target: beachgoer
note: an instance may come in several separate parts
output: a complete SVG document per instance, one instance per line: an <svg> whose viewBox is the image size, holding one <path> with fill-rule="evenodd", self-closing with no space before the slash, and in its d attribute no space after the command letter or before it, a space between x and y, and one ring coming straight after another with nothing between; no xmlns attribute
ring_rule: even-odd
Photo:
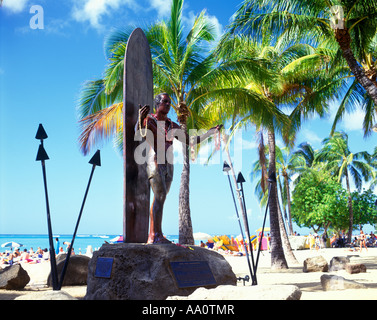
<svg viewBox="0 0 377 320"><path fill-rule="evenodd" d="M71 245L72 244L66 241L64 241L63 244L64 245L68 246L66 247L66 251L67 253L69 249Z"/></svg>
<svg viewBox="0 0 377 320"><path fill-rule="evenodd" d="M171 106L171 100L168 94L162 93L155 97L155 102L156 114L149 114L150 107L146 105L140 108L139 119L135 127L141 134L145 129L145 136L147 142L153 150L147 160L147 170L148 178L154 194L154 197L150 212L150 229L148 239L148 243L171 243L163 235L162 226L163 207L173 179L173 140L175 138L184 144L189 144L194 145L206 139L217 131L221 129L222 125L216 126L203 135L189 138L186 132L177 124L167 117Z"/></svg>
<svg viewBox="0 0 377 320"><path fill-rule="evenodd" d="M309 246L310 250L312 250L315 245L315 238L310 232L308 236Z"/></svg>
<svg viewBox="0 0 377 320"><path fill-rule="evenodd" d="M63 254L65 254L65 250L64 252L63 247L59 247L59 251L58 255Z"/></svg>
<svg viewBox="0 0 377 320"><path fill-rule="evenodd" d="M40 258L40 260L43 256L43 251L40 246L39 248L38 246L38 250L37 248L36 254L37 258Z"/></svg>
<svg viewBox="0 0 377 320"><path fill-rule="evenodd" d="M13 254L14 253L10 253L7 255L6 262L7 264L12 265L13 265L14 261L15 263L14 258L15 258Z"/></svg>
<svg viewBox="0 0 377 320"><path fill-rule="evenodd" d="M360 252L362 251L362 247L364 246L367 252L368 250L366 244L366 236L363 231L364 230L360 230L360 237L359 235L360 243Z"/></svg>
<svg viewBox="0 0 377 320"><path fill-rule="evenodd" d="M88 245L86 251L85 255L89 257L90 259L93 255L93 249L92 245Z"/></svg>
<svg viewBox="0 0 377 320"><path fill-rule="evenodd" d="M28 249L24 249L22 255L21 253L20 261L27 263L34 261L32 260L34 259L30 259L30 255L28 251L26 250Z"/></svg>
<svg viewBox="0 0 377 320"><path fill-rule="evenodd" d="M205 247L205 245L203 241L200 241L200 247Z"/></svg>
<svg viewBox="0 0 377 320"><path fill-rule="evenodd" d="M57 236L55 239L56 243L55 250L55 254L58 255L59 254L59 250L60 244L59 239Z"/></svg>
<svg viewBox="0 0 377 320"><path fill-rule="evenodd" d="M319 235L316 233L314 234L315 242L315 249L318 251L321 247L321 243Z"/></svg>
<svg viewBox="0 0 377 320"><path fill-rule="evenodd" d="M13 251L15 252L13 253L15 258L22 256L21 255L20 250L19 252L19 248L17 248Z"/></svg>
<svg viewBox="0 0 377 320"><path fill-rule="evenodd" d="M47 261L48 260L50 259L50 254L48 249L46 247L43 251L43 260Z"/></svg>

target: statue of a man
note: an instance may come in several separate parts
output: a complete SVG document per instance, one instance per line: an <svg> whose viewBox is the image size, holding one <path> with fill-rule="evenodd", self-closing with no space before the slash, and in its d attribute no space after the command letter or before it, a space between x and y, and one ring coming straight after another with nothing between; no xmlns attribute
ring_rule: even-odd
<svg viewBox="0 0 377 320"><path fill-rule="evenodd" d="M144 130L146 139L154 152L149 152L147 163L147 170L148 176L154 195L154 197L150 212L150 227L148 243L171 243L163 236L162 229L162 220L164 203L173 179L173 140L177 139L184 144L188 144L190 139L187 134L178 124L173 122L167 116L170 110L171 102L169 95L165 93L161 93L155 97L155 104L156 114L149 114L150 106L145 106L141 107L139 121L136 126L136 129ZM209 130L201 136L191 137L191 143L194 145L206 139L222 127L221 124Z"/></svg>

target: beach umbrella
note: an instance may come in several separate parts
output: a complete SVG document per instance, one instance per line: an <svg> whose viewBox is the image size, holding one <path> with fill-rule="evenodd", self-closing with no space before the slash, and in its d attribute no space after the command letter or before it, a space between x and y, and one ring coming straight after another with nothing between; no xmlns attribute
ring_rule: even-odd
<svg viewBox="0 0 377 320"><path fill-rule="evenodd" d="M269 227L265 227L264 230L264 232L269 232L270 230L270 228ZM261 232L262 231L262 227L258 229L257 228L256 232Z"/></svg>
<svg viewBox="0 0 377 320"><path fill-rule="evenodd" d="M116 236L116 237L108 241L113 242L117 242L118 243L123 242L123 236Z"/></svg>
<svg viewBox="0 0 377 320"><path fill-rule="evenodd" d="M193 234L194 240L208 240L212 239L212 236L206 233L200 232L198 232Z"/></svg>
<svg viewBox="0 0 377 320"><path fill-rule="evenodd" d="M1 247L10 247L12 249L14 247L21 247L24 245L16 242L10 241L12 242L7 242L2 244Z"/></svg>

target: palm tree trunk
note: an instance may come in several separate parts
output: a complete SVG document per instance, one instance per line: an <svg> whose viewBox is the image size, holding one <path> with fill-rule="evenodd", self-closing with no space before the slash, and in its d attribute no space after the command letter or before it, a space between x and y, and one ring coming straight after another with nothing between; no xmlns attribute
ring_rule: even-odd
<svg viewBox="0 0 377 320"><path fill-rule="evenodd" d="M348 238L348 242L352 242L353 221L353 213L352 200L350 188L349 177L348 173L348 169L347 168L345 169L346 183L348 195L348 199L349 217L349 223Z"/></svg>
<svg viewBox="0 0 377 320"><path fill-rule="evenodd" d="M284 222L282 215L281 208L278 201L278 207L277 205L278 210L278 214L280 231L282 239L282 243L287 262L290 264L298 264L298 262L293 252L286 230Z"/></svg>
<svg viewBox="0 0 377 320"><path fill-rule="evenodd" d="M190 179L189 144L182 143L183 159L183 166L181 176L181 180L179 194L179 244L186 245L194 245L193 231L192 224L190 206L190 198L189 200L190 192L189 187ZM180 123L182 130L187 133L187 127L186 123Z"/></svg>
<svg viewBox="0 0 377 320"><path fill-rule="evenodd" d="M350 47L351 39L348 29L335 29L335 35L336 39L342 51L344 57L348 65L352 72L355 76L358 81L363 87L367 92L374 102L375 105L377 105L377 88L375 84L368 78L362 68L358 64Z"/></svg>
<svg viewBox="0 0 377 320"><path fill-rule="evenodd" d="M269 204L268 202L269 208L270 225L271 241L270 245L271 247L271 269L288 269L288 266L285 257L282 245L281 238L279 223L278 211L277 204L278 206L277 197L277 188L276 183L272 183L270 189ZM269 157L269 175L276 172L275 139L274 128L268 130Z"/></svg>

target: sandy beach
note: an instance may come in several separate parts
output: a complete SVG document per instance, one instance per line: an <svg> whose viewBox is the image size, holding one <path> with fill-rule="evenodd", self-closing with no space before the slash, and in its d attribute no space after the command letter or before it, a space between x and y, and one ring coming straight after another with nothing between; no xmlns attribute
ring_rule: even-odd
<svg viewBox="0 0 377 320"><path fill-rule="evenodd" d="M318 251L312 250L298 250L294 252L299 264L294 265L290 265L288 270L280 271L272 271L270 267L270 255L267 251L260 255L257 276L258 284L263 285L287 285L292 284L298 286L302 292L301 300L377 300L377 248L369 248L367 252L351 252L344 249L323 249ZM352 280L365 285L367 289L353 289L333 291L324 291L321 286L320 279L322 272L317 272L303 273L303 262L306 258L315 256L320 254L329 262L334 256L342 256L350 258L351 263L361 263L366 265L367 273L350 274L343 270L325 273L341 276L348 280ZM50 270L49 262L37 264L23 264L24 269L27 271L31 279L24 290L18 291L0 290L0 300L13 300L18 297L27 298L39 291L46 291L52 289L46 287L47 278ZM237 277L242 277L249 273L246 258L237 256L224 255ZM83 299L86 293L86 286L62 287L63 291L78 299ZM242 281L238 281L238 286L243 286ZM246 282L246 286L252 284Z"/></svg>

